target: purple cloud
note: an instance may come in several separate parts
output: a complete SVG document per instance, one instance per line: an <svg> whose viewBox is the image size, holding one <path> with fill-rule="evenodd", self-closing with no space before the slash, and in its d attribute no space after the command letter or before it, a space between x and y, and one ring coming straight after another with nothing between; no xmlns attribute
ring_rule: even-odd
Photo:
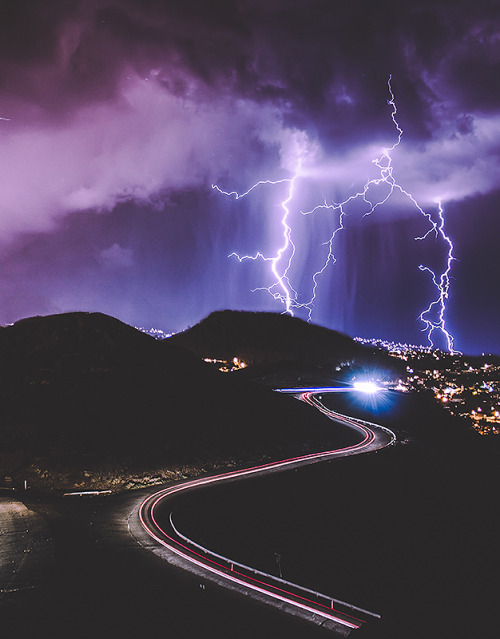
<svg viewBox="0 0 500 639"><path fill-rule="evenodd" d="M0 308L10 308L9 319L29 307L11 299L18 289L42 308L96 307L109 298L111 282L138 300L138 290L148 290L152 272L160 272L176 309L186 308L187 321L221 306L262 306L247 292L263 283L264 269L256 265L254 271L226 259L232 250L273 252L280 240L279 205L282 191L264 190L237 208L215 196L209 187L213 182L228 190L244 191L259 179L291 177L300 161L303 173L294 216L324 201L339 202L378 173L372 161L395 142L397 133L389 114L387 82L390 74L404 136L393 157L394 178L424 206L433 207L437 198L454 207L457 242L466 223L463 203L476 198L496 199L500 174L499 18L494 1L463 2L427 1L405 6L395 0L334 3L322 0L186 2L143 3L138 0L99 0L75 2L22 0L4 7L0 27L0 136L0 234L5 275L12 280L0 290ZM354 262L344 275L340 261L324 279L317 320L333 327L357 329L354 314L337 310L352 305L362 289L362 262ZM332 221L324 216L296 224L297 254L293 275L310 286L310 268L329 234ZM140 315L148 307L152 322L161 323L161 313L150 290L139 305L115 299L107 312L126 312L128 321L147 323ZM386 224L387 243L392 245L390 223L411 225L408 205L396 200L385 211L362 222L371 227ZM113 259L129 264L126 282L108 268ZM347 243L336 248L347 264L355 260ZM199 310L190 305L193 298L204 301ZM91 277L93 289L82 293Z"/></svg>

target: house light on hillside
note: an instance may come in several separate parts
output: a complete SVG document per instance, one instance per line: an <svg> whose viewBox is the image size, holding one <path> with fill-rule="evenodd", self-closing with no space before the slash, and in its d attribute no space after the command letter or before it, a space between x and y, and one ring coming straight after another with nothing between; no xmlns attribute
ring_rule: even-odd
<svg viewBox="0 0 500 639"><path fill-rule="evenodd" d="M245 362L241 360L237 357L234 357L233 360L233 366L232 370L238 370L246 367L247 366Z"/></svg>
<svg viewBox="0 0 500 639"><path fill-rule="evenodd" d="M238 358L239 357L234 357L231 362L225 360L208 358L204 358L205 362L217 365L219 371L224 372L231 372L245 368L248 365L243 361Z"/></svg>

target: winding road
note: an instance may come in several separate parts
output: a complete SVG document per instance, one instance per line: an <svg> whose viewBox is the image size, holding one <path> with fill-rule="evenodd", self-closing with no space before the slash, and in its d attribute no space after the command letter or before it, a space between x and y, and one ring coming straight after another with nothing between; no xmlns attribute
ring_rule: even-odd
<svg viewBox="0 0 500 639"><path fill-rule="evenodd" d="M379 615L254 569L212 552L186 537L175 525L173 514L174 506L180 496L205 486L268 474L319 462L378 450L392 444L395 440L395 434L386 428L337 413L325 407L319 399L319 394L311 390L299 394L294 388L291 393L319 410L335 422L358 432L360 436L359 442L346 448L324 451L253 467L189 481L159 491L144 500L139 509L140 522L149 535L162 547L162 557L199 575L201 579L212 581L255 598L332 630L339 636L347 636L371 619L377 619ZM169 508L168 519L163 513L160 522L157 513L160 506ZM321 395L327 393L328 389L321 388Z"/></svg>

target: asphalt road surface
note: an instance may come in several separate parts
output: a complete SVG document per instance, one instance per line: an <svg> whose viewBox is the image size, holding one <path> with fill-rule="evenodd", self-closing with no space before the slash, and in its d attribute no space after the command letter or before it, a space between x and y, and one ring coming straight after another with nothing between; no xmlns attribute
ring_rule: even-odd
<svg viewBox="0 0 500 639"><path fill-rule="evenodd" d="M161 490L144 500L139 510L139 518L144 528L162 549L162 555L166 560L194 573L203 578L245 594L249 594L258 600L278 607L282 610L333 631L339 636L347 636L354 630L358 629L378 615L343 602L300 587L233 561L229 558L214 553L190 540L177 529L173 520L173 511L179 499L194 490L223 482L231 482L285 470L296 469L305 465L378 450L394 443L395 435L386 428L341 415L326 408L311 391L300 395L302 400L314 406L334 421L359 433L359 442L345 448L320 452L251 468L193 480Z"/></svg>
<svg viewBox="0 0 500 639"><path fill-rule="evenodd" d="M147 630L150 635L167 632L178 639L213 636L249 639L285 636L289 639L316 639L332 635L332 629L344 637L369 617L337 602L319 600L306 592L275 581L256 585L255 574L238 575L239 568L219 570L197 557L192 548L182 550L183 543L164 541L172 531L160 532L152 526L156 504L184 497L188 491L217 482L240 479L377 449L391 443L394 435L385 429L330 415L360 432L360 443L342 450L323 452L260 467L174 485L165 491L149 489L120 495L55 497L50 499L27 492L0 494L0 625L5 636L26 637L83 637L138 636ZM308 393L303 399L310 402L317 401Z"/></svg>

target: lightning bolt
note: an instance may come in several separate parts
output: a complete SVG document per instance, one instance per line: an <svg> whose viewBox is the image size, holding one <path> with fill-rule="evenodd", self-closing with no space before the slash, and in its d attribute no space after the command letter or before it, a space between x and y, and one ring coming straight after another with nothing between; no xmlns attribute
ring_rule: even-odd
<svg viewBox="0 0 500 639"><path fill-rule="evenodd" d="M423 331L427 333L428 342L432 348L434 345L432 335L435 330L439 330L445 338L448 351L452 353L456 352L454 348L454 339L447 329L445 320L446 302L449 296L450 282L450 274L453 261L456 259L453 254L454 247L450 238L444 231L445 222L444 213L441 202L438 202L438 213L439 221L434 229L435 234L441 237L447 245L446 265L444 270L439 276L431 269L427 266L423 265L419 265L419 270L430 273L433 284L438 292L438 298L433 300L426 309L421 312L419 318L424 324ZM415 239L425 239L425 236ZM437 319L432 319L433 315Z"/></svg>
<svg viewBox="0 0 500 639"><path fill-rule="evenodd" d="M429 344L434 347L433 333L437 330L444 338L449 352L454 352L454 340L446 326L445 316L450 287L450 274L454 257L453 253L454 247L450 238L445 232L445 216L441 201L437 202L438 207L437 222L432 214L422 208L414 196L397 182L394 176L393 162L391 154L401 143L403 132L397 120L397 109L390 76L388 80L388 90L390 97L387 102L391 109L391 119L398 135L392 146L383 149L381 154L371 161L378 170L378 176L368 180L359 191L355 192L341 202L323 203L308 211L299 211L304 216L311 215L321 209L330 211L337 218L337 223L328 240L321 245L327 247L327 254L319 269L312 276L312 287L309 302L298 302L298 294L290 282L289 273L296 250L289 221L290 213L297 182L302 176L302 157L298 159L292 177L279 180L260 180L243 193L225 191L213 184L211 188L228 197L233 197L238 200L251 194L253 190L265 185L288 184L288 192L281 204L282 216L281 221L283 242L273 256L265 256L259 252L254 255L241 256L234 252L229 257L235 257L241 262L245 260L262 260L270 263L275 282L269 287L259 287L253 290L266 290L285 307L284 312L293 315L293 309L307 309L309 322L311 320L320 279L329 266L336 263L334 245L338 234L345 229L344 224L350 205L359 200L365 207L364 217L374 214L377 209L387 203L393 194L397 192L407 199L420 215L426 218L429 228L425 235L413 239L422 241L432 234L446 243L447 249L445 269L439 274L428 266L419 265L419 270L430 274L437 296L417 317L424 325L422 331L426 333Z"/></svg>
<svg viewBox="0 0 500 639"><path fill-rule="evenodd" d="M286 313L293 315L292 308L297 306L296 302L298 295L292 286L288 277L288 271L291 265L296 248L291 237L291 228L288 222L290 211L289 204L293 200L295 185L301 173L301 160L299 160L293 177L274 181L270 180L262 180L253 185L248 191L240 194L234 191L230 192L223 191L216 185L211 185L213 189L226 196L233 196L237 200L246 196L254 189L262 185L288 183L288 195L280 204L283 214L281 220L283 242L274 256L265 256L259 252L252 256L240 256L234 252L228 256L235 257L241 262L245 260L256 260L260 259L271 263L271 269L276 281L269 287L259 287L253 290L266 290L277 300L284 304ZM280 273L278 269L278 265L283 257L289 254L284 270Z"/></svg>

